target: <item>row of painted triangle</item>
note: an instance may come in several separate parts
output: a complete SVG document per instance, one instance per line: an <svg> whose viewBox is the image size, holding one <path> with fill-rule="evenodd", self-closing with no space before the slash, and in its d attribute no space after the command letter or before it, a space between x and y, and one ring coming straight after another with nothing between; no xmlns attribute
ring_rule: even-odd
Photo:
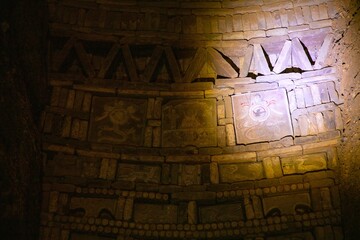
<svg viewBox="0 0 360 240"><path fill-rule="evenodd" d="M95 71L93 67L86 51L81 41L71 37L57 54L53 63L53 70L59 72L61 67L72 49L74 51L83 71L88 78L107 78L109 70L116 60L118 55L122 54L124 65L129 80L133 82L149 82L156 78L156 69L161 62L165 62L172 79L175 82L191 82L198 77L205 65L212 68L217 77L232 78L262 75L280 74L287 69L299 69L302 71L306 71L323 68L330 48L333 42L333 36L329 33L325 38L321 47L318 52L316 61L312 64L311 57L309 57L303 44L297 37L291 40L286 40L278 57L273 66L268 59L267 54L260 44L249 45L245 51L244 60L239 67L219 51L211 47L197 49L195 54L185 71L180 71L179 61L175 56L172 48L167 46L156 46L147 64L143 73L139 74L135 64L134 58L129 45L121 45L115 42L109 51L102 64L100 70Z"/></svg>

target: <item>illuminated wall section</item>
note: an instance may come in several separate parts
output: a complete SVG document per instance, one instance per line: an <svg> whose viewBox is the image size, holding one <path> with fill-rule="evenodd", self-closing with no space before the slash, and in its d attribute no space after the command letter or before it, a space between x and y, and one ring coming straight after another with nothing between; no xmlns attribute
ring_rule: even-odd
<svg viewBox="0 0 360 240"><path fill-rule="evenodd" d="M339 91L340 81L329 57L329 52L334 42L332 32L335 1L289 1L278 3L259 0L241 1L178 2L174 1L160 2L100 1L49 1L51 40L49 57L51 64L49 74L53 97L43 114L43 127L45 174L43 188L42 239L76 240L137 239L342 239L340 204L337 175L337 147L343 127L339 105L343 103Z"/></svg>

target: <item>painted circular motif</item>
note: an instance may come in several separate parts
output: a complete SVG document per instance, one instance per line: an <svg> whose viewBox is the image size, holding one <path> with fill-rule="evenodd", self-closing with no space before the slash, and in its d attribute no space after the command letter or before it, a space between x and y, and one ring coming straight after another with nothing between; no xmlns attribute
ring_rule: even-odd
<svg viewBox="0 0 360 240"><path fill-rule="evenodd" d="M266 105L262 104L256 104L252 106L251 106L249 110L249 115L251 119L258 122L262 122L267 120L270 115L270 110Z"/></svg>

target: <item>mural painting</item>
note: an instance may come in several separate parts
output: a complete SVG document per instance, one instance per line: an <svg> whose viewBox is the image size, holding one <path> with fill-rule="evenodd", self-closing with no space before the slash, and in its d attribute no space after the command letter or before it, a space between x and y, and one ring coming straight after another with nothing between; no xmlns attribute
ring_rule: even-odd
<svg viewBox="0 0 360 240"><path fill-rule="evenodd" d="M162 132L162 147L182 147L190 145L201 147L208 146L217 146L216 127L216 99L197 99L195 100L175 100L171 101L164 106L162 110L163 117L162 121L163 125Z"/></svg>
<svg viewBox="0 0 360 240"><path fill-rule="evenodd" d="M135 204L134 220L137 222L159 223L176 223L177 221L177 212L178 210L176 205L172 205L168 204L164 205L154 204L140 203L136 203L138 204Z"/></svg>
<svg viewBox="0 0 360 240"><path fill-rule="evenodd" d="M279 89L275 90L263 91L236 95L232 97L235 122L236 140L238 144L245 144L264 141L278 140L285 136L293 135L293 132L290 117L287 97L285 89Z"/></svg>
<svg viewBox="0 0 360 240"><path fill-rule="evenodd" d="M106 143L122 144L139 146L143 144L143 134L145 126L145 120L147 105L147 101L142 99L124 99L112 97L94 97L93 102L93 106L91 116L91 125L90 129L89 140L97 142Z"/></svg>

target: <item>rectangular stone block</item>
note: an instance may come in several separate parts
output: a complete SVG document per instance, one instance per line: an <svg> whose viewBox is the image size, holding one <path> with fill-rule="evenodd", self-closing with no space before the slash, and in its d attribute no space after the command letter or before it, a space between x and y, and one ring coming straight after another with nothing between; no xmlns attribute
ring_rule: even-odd
<svg viewBox="0 0 360 240"><path fill-rule="evenodd" d="M189 145L194 145L199 147L212 146L217 146L216 125L216 99L198 99L196 100L172 100L163 106L162 135L162 147L181 147Z"/></svg>
<svg viewBox="0 0 360 240"><path fill-rule="evenodd" d="M327 169L327 159L326 154L322 153L318 153L320 154L313 154L294 157L281 158L281 163L282 169L285 175L293 174L302 173L321 170Z"/></svg>
<svg viewBox="0 0 360 240"><path fill-rule="evenodd" d="M274 178L281 177L282 175L282 171L279 157L267 157L262 160L266 178Z"/></svg>
<svg viewBox="0 0 360 240"><path fill-rule="evenodd" d="M164 204L163 205L157 204L139 203L135 203L134 206L134 221L136 222L151 223L177 223L177 216L178 208L176 205Z"/></svg>
<svg viewBox="0 0 360 240"><path fill-rule="evenodd" d="M75 91L74 107L73 109L76 111L81 111L82 104L85 93L82 91Z"/></svg>
<svg viewBox="0 0 360 240"><path fill-rule="evenodd" d="M328 131L332 131L332 130L336 129L335 119L335 115L334 111L326 111L321 113L324 115L324 123L325 127Z"/></svg>
<svg viewBox="0 0 360 240"><path fill-rule="evenodd" d="M265 0L264 2L265 4L262 6L261 7L263 11L267 11L271 12L282 9L288 9L293 8L293 4L294 3L285 1L279 2L268 3L267 4Z"/></svg>
<svg viewBox="0 0 360 240"><path fill-rule="evenodd" d="M243 181L255 180L264 178L264 176L263 167L261 163L241 163L239 164L220 164L219 166L220 178L220 182L223 183L229 183Z"/></svg>
<svg viewBox="0 0 360 240"><path fill-rule="evenodd" d="M225 118L225 104L223 100L221 99L222 100L218 100L217 103L217 118L220 119Z"/></svg>
<svg viewBox="0 0 360 240"><path fill-rule="evenodd" d="M217 129L217 139L218 145L219 147L226 146L226 133L225 126L218 126Z"/></svg>
<svg viewBox="0 0 360 240"><path fill-rule="evenodd" d="M123 219L124 208L125 206L126 198L122 197L119 197L116 204L115 214L115 218L121 220Z"/></svg>
<svg viewBox="0 0 360 240"><path fill-rule="evenodd" d="M318 105L322 103L321 100L320 90L318 84L312 84L311 86L310 84L311 95L312 93L313 101L314 105Z"/></svg>
<svg viewBox="0 0 360 240"><path fill-rule="evenodd" d="M224 154L211 156L211 160L212 162L223 163L235 163L244 162L256 162L256 153L254 152L241 152L243 153Z"/></svg>
<svg viewBox="0 0 360 240"><path fill-rule="evenodd" d="M235 138L235 133L233 124L226 124L225 128L226 132L226 145L228 146L232 146L236 145Z"/></svg>
<svg viewBox="0 0 360 240"><path fill-rule="evenodd" d="M153 147L160 147L161 143L161 128L159 127L155 127L153 128L152 141Z"/></svg>
<svg viewBox="0 0 360 240"><path fill-rule="evenodd" d="M293 131L290 118L288 102L286 92L284 89L276 89L278 90L273 90L250 93L233 96L233 109L235 121L236 137L236 142L239 144L245 144L264 141L277 140L287 135L292 135Z"/></svg>
<svg viewBox="0 0 360 240"><path fill-rule="evenodd" d="M313 21L317 21L320 20L319 9L320 8L316 5L312 5L314 6L310 6L310 10L312 19Z"/></svg>
<svg viewBox="0 0 360 240"><path fill-rule="evenodd" d="M75 97L75 90L71 89L71 91L70 89L67 97L66 106L64 106L68 109L73 109L74 105Z"/></svg>
<svg viewBox="0 0 360 240"><path fill-rule="evenodd" d="M171 163L205 163L210 162L210 156L208 155L169 155L171 156L166 156L166 162Z"/></svg>
<svg viewBox="0 0 360 240"><path fill-rule="evenodd" d="M90 124L89 140L93 142L105 143L122 144L139 146L143 144L144 139L145 123L147 108L147 101L142 99L130 99L110 97L94 97L93 101Z"/></svg>
<svg viewBox="0 0 360 240"><path fill-rule="evenodd" d="M160 179L161 169L159 166L134 164L120 163L118 166L117 179L121 181L132 181L154 183L160 183Z"/></svg>
<svg viewBox="0 0 360 240"><path fill-rule="evenodd" d="M101 164L99 178L112 180L115 179L117 163L117 160L115 159L103 158L101 162Z"/></svg>
<svg viewBox="0 0 360 240"><path fill-rule="evenodd" d="M233 16L233 23L234 31L240 31L244 30L243 27L242 16L241 14L237 14Z"/></svg>
<svg viewBox="0 0 360 240"><path fill-rule="evenodd" d="M210 163L210 182L213 184L219 184L219 173L218 164L216 163Z"/></svg>
<svg viewBox="0 0 360 240"><path fill-rule="evenodd" d="M172 199L179 201L204 201L215 200L216 196L216 193L214 192L207 192L201 191L203 192L176 192L172 194Z"/></svg>
<svg viewBox="0 0 360 240"><path fill-rule="evenodd" d="M219 204L211 206L203 206L199 207L200 222L203 223L213 223L231 221L239 221L244 220L243 215L244 215L244 211L242 207L242 205L239 201L239 203L223 204Z"/></svg>
<svg viewBox="0 0 360 240"><path fill-rule="evenodd" d="M200 165L193 165L181 164L179 168L179 172L178 181L180 185L184 186L195 185L199 185L201 182L201 172Z"/></svg>
<svg viewBox="0 0 360 240"><path fill-rule="evenodd" d="M59 192L55 191L51 191L49 197L49 207L48 211L51 213L53 213L57 212L58 208L59 196Z"/></svg>
<svg viewBox="0 0 360 240"><path fill-rule="evenodd" d="M187 213L188 217L188 223L191 224L196 224L198 222L197 211L198 213L197 205L195 201L190 201L188 204L188 209Z"/></svg>
<svg viewBox="0 0 360 240"><path fill-rule="evenodd" d="M123 214L123 219L126 221L128 221L133 218L134 206L134 199L132 198L127 198L125 201L124 209Z"/></svg>
<svg viewBox="0 0 360 240"><path fill-rule="evenodd" d="M117 201L117 199L104 198L88 197L76 197L72 196L70 200L69 206L69 210L75 210L81 208L85 209L85 213L84 217L98 217L100 212L102 209L106 209L112 213L116 213L115 212Z"/></svg>
<svg viewBox="0 0 360 240"><path fill-rule="evenodd" d="M297 194L285 195L280 196L268 197L264 197L263 202L264 212L266 216L272 209L278 208L282 214L295 214L295 207L301 204L301 205L306 206L311 209L311 201L310 197L308 193L301 193Z"/></svg>

